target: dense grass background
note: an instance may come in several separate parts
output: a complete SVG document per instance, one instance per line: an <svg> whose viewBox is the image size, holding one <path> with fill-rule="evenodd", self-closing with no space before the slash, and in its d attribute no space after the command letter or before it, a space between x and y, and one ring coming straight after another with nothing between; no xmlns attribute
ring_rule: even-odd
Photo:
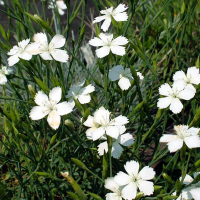
<svg viewBox="0 0 200 200"><path fill-rule="evenodd" d="M71 57L67 64L62 64L55 61L50 62L42 60L39 56L34 56L30 62L22 60L13 67L13 73L8 77L9 81L5 86L0 86L0 199L4 200L15 199L73 199L73 185L68 183L59 173L68 170L87 196L85 199L95 199L88 192L96 194L104 199L106 193L103 180L109 176L107 157L99 157L97 153L98 142L88 141L85 135L86 129L79 120L83 117L83 121L99 107L108 104L108 109L116 115L122 114L128 117L130 121L127 127L127 131L134 135L135 142L132 148L126 148L119 161L113 158L112 163L113 175L123 169L124 162L134 159L145 165L149 165L155 168L157 175L154 183L159 186L152 197L143 197L139 199L161 199L171 195L177 184L177 180L181 175L200 170L199 158L200 158L199 150L187 151L185 162L180 162L179 152L172 154L168 152L167 147L160 144L159 139L163 133L172 133L174 125L191 124L198 128L200 123L199 90L199 85L194 99L184 104L184 108L181 114L175 115L166 109L162 110L157 110L158 89L161 84L172 81L172 76L174 72L181 69L186 72L188 67L195 65L199 68L200 8L200 3L196 0L155 0L133 0L104 2L100 0L87 1L83 0L76 1L65 0L68 9L62 18L55 9L52 15L49 11L46 16L48 1L22 0L5 1L5 6L0 6L0 12L7 16L7 25L0 25L0 61L1 65L7 65L7 53L17 42L27 38L32 38L35 33L45 31L50 38L57 33L63 34L67 41L65 48ZM77 105L75 111L62 118L61 126L56 132L48 126L46 119L38 121L32 121L29 117L29 113L34 104L34 94L41 89L46 93L55 86L62 86L63 100L71 85L84 79L96 86L96 91L92 95L92 101L85 106ZM99 11L112 4L116 7L121 1L129 6L128 13L130 19L126 22L113 25L109 32L113 32L115 36L123 35L129 39L129 43L126 48L126 55L122 57L112 56L102 59L93 58L90 64L80 48L100 32L99 25L92 25L93 18L99 15ZM122 92L116 83L104 81L104 68L113 67L119 64L133 68L140 71L146 78L141 82L136 78L132 84L132 88L127 92ZM81 160L88 169L82 169L73 162L72 157ZM35 18L30 13L37 14L41 18Z"/></svg>

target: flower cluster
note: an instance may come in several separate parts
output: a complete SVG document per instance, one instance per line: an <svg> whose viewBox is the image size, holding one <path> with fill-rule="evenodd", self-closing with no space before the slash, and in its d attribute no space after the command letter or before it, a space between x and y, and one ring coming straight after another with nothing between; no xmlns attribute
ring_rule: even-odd
<svg viewBox="0 0 200 200"><path fill-rule="evenodd" d="M50 9L54 9L57 8L60 15L64 15L65 12L63 11L67 9L67 7L64 1L62 0L52 0L49 4L48 8Z"/></svg>
<svg viewBox="0 0 200 200"><path fill-rule="evenodd" d="M9 56L8 61L9 66L12 66L19 62L20 58L24 60L30 60L32 57L32 55L38 55L38 54L45 60L53 60L53 58L57 61L62 62L66 62L70 58L69 57L66 51L59 49L65 45L66 39L61 35L55 35L52 39L50 43L48 45L48 42L46 34L42 33L36 33L33 38L34 42L30 44L30 39L23 40L13 47L8 53Z"/></svg>
<svg viewBox="0 0 200 200"><path fill-rule="evenodd" d="M143 168L139 171L139 164L137 161L131 160L133 161L128 161L124 166L125 169L127 173L122 172L122 171L118 172L116 176L114 178L110 178L106 179L105 183L105 187L110 190L114 192L112 193L108 193L106 196L106 200L111 200L109 199L118 200L124 198L124 199L129 200L135 199L138 187L140 191L146 196L153 194L154 190L153 182L149 181L149 180L153 179L155 175L155 171L151 167L147 166Z"/></svg>
<svg viewBox="0 0 200 200"><path fill-rule="evenodd" d="M172 86L172 87L167 83L163 84L159 89L159 93L165 97L159 99L157 104L158 108L162 109L165 108L169 107L172 112L176 114L181 112L183 108L183 104L181 103L180 99L187 100L189 100L193 98L196 92L196 90L193 85L194 84L196 85L200 83L200 76L199 71L200 70L195 67L189 67L187 71L187 75L182 71L178 71L174 74L173 78L174 82Z"/></svg>

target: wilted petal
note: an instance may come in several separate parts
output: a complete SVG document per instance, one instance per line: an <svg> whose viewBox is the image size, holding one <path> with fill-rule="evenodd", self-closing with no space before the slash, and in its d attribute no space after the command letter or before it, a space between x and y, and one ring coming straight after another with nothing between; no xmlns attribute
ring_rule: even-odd
<svg viewBox="0 0 200 200"><path fill-rule="evenodd" d="M68 61L69 57L66 51L65 50L55 49L55 50L51 52L52 57L57 61L62 62L64 63Z"/></svg>
<svg viewBox="0 0 200 200"><path fill-rule="evenodd" d="M32 108L30 112L30 118L33 120L39 120L45 117L48 113L48 111L46 111L45 112L44 107L38 106L36 106Z"/></svg>
<svg viewBox="0 0 200 200"><path fill-rule="evenodd" d="M149 180L153 179L155 175L155 171L153 170L154 169L148 166L146 166L143 168L142 169L139 173L139 176L144 180Z"/></svg>
<svg viewBox="0 0 200 200"><path fill-rule="evenodd" d="M61 100L62 92L61 88L60 87L56 87L52 89L49 94L49 99L55 101L57 103Z"/></svg>
<svg viewBox="0 0 200 200"><path fill-rule="evenodd" d="M106 46L105 46L101 47L101 48L96 50L96 53L98 58L102 58L106 56L110 53L110 47Z"/></svg>
<svg viewBox="0 0 200 200"><path fill-rule="evenodd" d="M137 176L138 175L139 167L139 163L136 161L133 160L131 161L126 162L125 166L124 167L127 172L130 176L132 175Z"/></svg>
<svg viewBox="0 0 200 200"><path fill-rule="evenodd" d="M47 119L48 123L51 127L52 128L55 130L58 129L58 128L60 124L61 117L60 116L56 111L52 111L51 114L50 112Z"/></svg>
<svg viewBox="0 0 200 200"><path fill-rule="evenodd" d="M149 195L153 194L154 190L153 182L140 180L139 179L138 184L139 190L145 194L143 195Z"/></svg>
<svg viewBox="0 0 200 200"><path fill-rule="evenodd" d="M48 102L48 96L44 93L42 91L38 91L36 95L35 96L35 103L40 106L43 106L44 105L47 100Z"/></svg>
<svg viewBox="0 0 200 200"><path fill-rule="evenodd" d="M61 103L60 103L56 105L57 111L57 112L60 116L68 114L73 111L73 108L74 106L68 102L63 102Z"/></svg>
<svg viewBox="0 0 200 200"><path fill-rule="evenodd" d="M63 35L60 35L58 34L54 36L51 41L49 45L49 46L53 45L55 49L56 48L60 48L64 46L66 41L66 40Z"/></svg>

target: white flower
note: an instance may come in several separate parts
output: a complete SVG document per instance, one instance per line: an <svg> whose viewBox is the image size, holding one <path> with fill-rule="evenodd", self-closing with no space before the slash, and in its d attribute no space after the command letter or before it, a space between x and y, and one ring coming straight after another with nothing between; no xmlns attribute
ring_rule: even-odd
<svg viewBox="0 0 200 200"><path fill-rule="evenodd" d="M107 178L105 181L105 188L112 191L114 193L107 193L106 196L106 200L122 200L122 196L121 191L122 187L119 186L114 180L114 178Z"/></svg>
<svg viewBox="0 0 200 200"><path fill-rule="evenodd" d="M81 83L79 83L77 84L72 86L69 91L67 95L66 96L67 98L71 97L75 99L79 99L78 100L81 104L85 104L90 102L91 100L90 92L91 94L95 89L95 87L91 85L92 84L85 86L87 87L83 87L83 86L85 82L85 81ZM73 100L74 99L71 99L71 103Z"/></svg>
<svg viewBox="0 0 200 200"><path fill-rule="evenodd" d="M30 40L31 39L28 39L24 40L20 41L22 42L18 42L18 47L16 44L8 53L8 55L10 55L9 59L8 57L8 62L9 66L13 66L15 64L19 61L19 58L26 60L30 60L32 57L32 55L36 55L38 52L35 53L33 50L33 52L29 50L32 49L33 44L29 44Z"/></svg>
<svg viewBox="0 0 200 200"><path fill-rule="evenodd" d="M34 51L35 50L36 52L38 48L39 52L39 53L41 57L45 60L53 60L52 57L57 61L62 62L67 62L67 61L69 57L66 51L64 50L58 49L65 45L66 39L61 35L56 35L54 36L49 44L48 43L46 34L42 33L38 33L34 35L33 39L37 45L37 48L33 49L35 48L31 49Z"/></svg>
<svg viewBox="0 0 200 200"><path fill-rule="evenodd" d="M113 11L113 7L110 8L105 10L101 10L100 13L104 15L102 16L96 17L94 21L92 22L94 23L99 22L103 20L105 20L102 25L101 28L105 32L107 31L111 23L112 17L117 21L127 21L128 17L127 13L125 12L123 12L129 8L124 6L126 5L124 4L119 4Z"/></svg>
<svg viewBox="0 0 200 200"><path fill-rule="evenodd" d="M120 133L124 133L126 130L125 126L123 126L129 122L126 116L121 116L121 115L113 119L109 118L111 113L103 107L101 107L94 113L94 117L89 116L85 123L83 124L86 126L91 128L89 129L88 130L87 135L93 139L93 141L94 141L100 138L106 134L113 138L117 139L120 134Z"/></svg>
<svg viewBox="0 0 200 200"><path fill-rule="evenodd" d="M199 128L195 128L193 127L189 128L188 126L184 125L180 125L178 126L174 126L174 128L176 132L177 135L169 134L165 134L160 138L160 142L162 142L167 143L169 151L171 152L175 152L180 149L181 149L183 145L183 141L188 147L189 148L196 148L200 147L200 138L198 134L199 130L200 130Z"/></svg>
<svg viewBox="0 0 200 200"><path fill-rule="evenodd" d="M38 120L44 118L47 114L48 116L47 121L52 128L56 130L59 127L61 118L60 116L65 115L71 112L72 112L73 106L72 104L65 101L66 102L59 103L61 99L62 93L62 91L60 87L56 87L52 89L49 94L49 97L41 91L38 92L35 97L35 102L38 106L33 107L30 113L30 118L33 120Z"/></svg>
<svg viewBox="0 0 200 200"><path fill-rule="evenodd" d="M1 0L0 1L0 5L4 5L4 2Z"/></svg>
<svg viewBox="0 0 200 200"><path fill-rule="evenodd" d="M186 74L181 70L182 71L178 71L174 74L173 79L175 81L179 80L183 80L186 84L186 88L187 87L194 90L196 93L196 90L194 86L192 84L198 85L200 82L200 78L199 69L198 69L195 67L191 67L187 69L187 74Z"/></svg>
<svg viewBox="0 0 200 200"><path fill-rule="evenodd" d="M147 181L153 179L155 175L155 172L152 167L146 166L139 172L139 163L133 160L126 162L126 163L124 167L126 171L128 174L125 173L120 171L120 172L116 173L118 174L114 177L114 181L120 186L124 186L124 188L122 190L122 197L127 200L130 200L135 199L137 193L137 189L138 187L140 191L144 193L144 195L149 195L153 194L154 190L153 182L149 181Z"/></svg>
<svg viewBox="0 0 200 200"><path fill-rule="evenodd" d="M167 96L163 98L159 98L158 101L157 105L159 109L167 108L170 104L170 109L174 114L180 113L183 107L183 105L179 99L189 100L193 98L195 94L195 91L190 89L187 86L185 89L186 83L182 80L178 80L173 83L173 87L171 88L169 84L166 83L162 85L161 86L159 89L159 93L164 96Z"/></svg>
<svg viewBox="0 0 200 200"><path fill-rule="evenodd" d="M128 68L124 68L122 65L118 65L109 70L109 78L112 82L113 81L119 80L118 84L121 89L124 90L129 90L127 89L131 86L131 82L133 79L131 72L132 71ZM140 72L137 72L137 74L141 80L142 79L144 78Z"/></svg>
<svg viewBox="0 0 200 200"><path fill-rule="evenodd" d="M48 7L48 8L52 9L56 8L54 7L56 6L60 15L64 15L64 13L66 12L62 11L67 9L67 7L63 0L56 0L58 1L52 0L52 3L51 1Z"/></svg>
<svg viewBox="0 0 200 200"><path fill-rule="evenodd" d="M134 142L133 136L129 133L123 134L121 132L117 139L113 139L112 147L111 152L111 156L117 159L120 157L123 151L123 147L122 149L121 145L124 146L129 146L133 144ZM107 141L104 142L98 145L98 152L100 156L103 156L105 151L107 153L108 151L108 145ZM105 137L101 139L105 139L104 138L106 139L107 138Z"/></svg>
<svg viewBox="0 0 200 200"><path fill-rule="evenodd" d="M110 53L110 51L114 54L122 56L125 55L125 47L122 47L122 45L126 45L128 42L127 38L120 36L115 39L113 39L113 34L108 34L100 33L99 35L100 39L96 37L95 38L90 40L89 43L91 45L97 47L102 46L101 48L96 50L97 57L102 58L106 56Z"/></svg>
<svg viewBox="0 0 200 200"><path fill-rule="evenodd" d="M189 175L187 173L183 181L183 184L186 185L192 184L191 186L189 187L187 187L183 189L182 190L179 196L176 200L190 200L194 199L195 200L199 200L200 188L200 182L199 182L195 184L193 184L192 183L194 179ZM194 178L196 178L196 177L200 172L195 172L194 174ZM176 191L172 194L175 195L176 195ZM182 177L180 177L180 182L182 179Z"/></svg>
<svg viewBox="0 0 200 200"><path fill-rule="evenodd" d="M13 70L10 69L7 69L7 67L3 66L2 67L0 70L0 85L4 85L7 81L6 75L11 74L9 73Z"/></svg>

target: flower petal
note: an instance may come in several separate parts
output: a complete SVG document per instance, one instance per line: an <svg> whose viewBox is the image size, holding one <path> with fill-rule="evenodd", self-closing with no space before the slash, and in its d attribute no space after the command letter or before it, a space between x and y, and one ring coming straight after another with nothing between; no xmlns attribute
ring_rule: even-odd
<svg viewBox="0 0 200 200"><path fill-rule="evenodd" d="M196 188L194 188L190 190L190 194L191 194L194 200L199 200L200 194L200 187Z"/></svg>
<svg viewBox="0 0 200 200"><path fill-rule="evenodd" d="M176 90L175 91L177 90L180 91L184 89L186 85L186 82L182 80L178 80L174 82L172 88L172 90Z"/></svg>
<svg viewBox="0 0 200 200"><path fill-rule="evenodd" d="M90 45L93 46L98 47L99 46L103 46L104 44L102 40L96 37L95 36L93 40L92 38L89 42Z"/></svg>
<svg viewBox="0 0 200 200"><path fill-rule="evenodd" d="M123 90L128 90L128 89L131 85L130 80L128 78L122 77L121 77L118 83L119 87Z"/></svg>
<svg viewBox="0 0 200 200"><path fill-rule="evenodd" d="M5 75L0 73L0 85L4 85L7 81L7 79Z"/></svg>
<svg viewBox="0 0 200 200"><path fill-rule="evenodd" d="M55 130L58 129L58 128L60 124L61 117L60 116L56 111L53 111L49 113L47 120L48 123L51 127L52 128Z"/></svg>
<svg viewBox="0 0 200 200"><path fill-rule="evenodd" d="M128 43L128 39L126 37L120 36L118 37L112 41L111 46L113 46L126 45Z"/></svg>
<svg viewBox="0 0 200 200"><path fill-rule="evenodd" d="M91 85L88 85L80 90L80 93L83 94L88 94L93 92L94 90L95 92L95 87L90 84Z"/></svg>
<svg viewBox="0 0 200 200"><path fill-rule="evenodd" d="M117 117L112 120L112 125L121 126L126 124L130 122L129 121L127 117L121 115Z"/></svg>
<svg viewBox="0 0 200 200"><path fill-rule="evenodd" d="M154 190L153 182L141 180L139 180L138 183L139 190L145 194L143 195L149 195L153 194Z"/></svg>
<svg viewBox="0 0 200 200"><path fill-rule="evenodd" d="M192 127L187 130L187 131L191 133L191 135L198 135L198 133L200 130L199 128L196 128Z"/></svg>
<svg viewBox="0 0 200 200"><path fill-rule="evenodd" d="M30 60L32 57L33 56L25 51L23 53L19 55L19 58L26 60Z"/></svg>
<svg viewBox="0 0 200 200"><path fill-rule="evenodd" d="M11 66L15 65L18 61L19 63L19 59L17 55L12 55L14 56L10 56L7 60L8 60L8 65Z"/></svg>
<svg viewBox="0 0 200 200"><path fill-rule="evenodd" d="M190 148L199 148L200 146L200 138L197 134L196 136L194 135L195 136L186 137L185 136L184 141L188 147L188 148L192 149Z"/></svg>
<svg viewBox="0 0 200 200"><path fill-rule="evenodd" d="M38 33L34 35L33 40L37 43L44 44L42 43L47 43L48 41L47 42L47 38L46 34L42 33Z"/></svg>
<svg viewBox="0 0 200 200"><path fill-rule="evenodd" d="M122 197L127 200L130 200L135 199L137 192L137 186L135 182L130 182L129 184L122 189Z"/></svg>
<svg viewBox="0 0 200 200"><path fill-rule="evenodd" d="M124 167L127 173L131 176L133 175L136 176L138 175L139 167L139 163L136 161L133 160L131 161L126 162L125 166Z"/></svg>
<svg viewBox="0 0 200 200"><path fill-rule="evenodd" d="M115 81L119 79L120 77L120 73L121 75L124 71L124 69L122 65L118 65L109 70L109 78L111 81Z"/></svg>
<svg viewBox="0 0 200 200"><path fill-rule="evenodd" d="M65 102L60 103L56 105L57 111L57 112L60 116L68 114L72 112L73 110L74 104L70 103L65 101Z"/></svg>
<svg viewBox="0 0 200 200"><path fill-rule="evenodd" d="M178 139L178 136L177 135L169 134L165 134L160 138L160 142L165 143L171 142L172 141Z"/></svg>
<svg viewBox="0 0 200 200"><path fill-rule="evenodd" d="M107 31L111 23L111 17L107 17L101 26L101 28L105 33Z"/></svg>
<svg viewBox="0 0 200 200"><path fill-rule="evenodd" d="M32 108L30 112L30 118L33 120L39 120L45 117L49 112L47 111L45 111L44 107L38 106L36 106Z"/></svg>
<svg viewBox="0 0 200 200"><path fill-rule="evenodd" d="M181 139L178 139L174 140L168 143L167 146L168 144L168 148L170 152L170 153L175 152L180 149L182 148L183 144L183 140Z"/></svg>
<svg viewBox="0 0 200 200"><path fill-rule="evenodd" d="M98 154L101 156L103 156L105 152L106 154L108 151L108 144L106 140L105 142L101 143L97 146L98 148Z"/></svg>
<svg viewBox="0 0 200 200"><path fill-rule="evenodd" d="M167 96L172 93L172 89L168 83L164 83L166 84L161 85L159 89L159 94L164 95L162 96Z"/></svg>
<svg viewBox="0 0 200 200"><path fill-rule="evenodd" d="M146 166L143 168L142 169L139 173L139 176L144 180L149 180L153 179L155 175L155 171L153 170L154 169L148 166Z"/></svg>
<svg viewBox="0 0 200 200"><path fill-rule="evenodd" d="M181 99L188 100L192 99L195 95L195 91L188 88L186 88L180 92L179 95L179 96Z"/></svg>
<svg viewBox="0 0 200 200"><path fill-rule="evenodd" d="M162 97L164 98L159 98L157 103L157 107L161 109L166 108L170 105L173 100L173 98L171 97Z"/></svg>
<svg viewBox="0 0 200 200"><path fill-rule="evenodd" d="M129 184L131 181L131 177L125 173L120 171L120 173L119 171L115 177L114 176L114 180L119 186L123 186Z"/></svg>
<svg viewBox="0 0 200 200"><path fill-rule="evenodd" d="M78 98L78 99L81 104L85 104L90 102L91 100L91 96L88 94L84 95L80 95Z"/></svg>
<svg viewBox="0 0 200 200"><path fill-rule="evenodd" d="M90 115L89 115L87 119L83 124L88 127L93 127L94 125L94 120L93 122L94 118L94 117Z"/></svg>
<svg viewBox="0 0 200 200"><path fill-rule="evenodd" d="M61 100L62 92L61 87L55 87L50 91L49 96L49 100L53 100L54 101L57 103Z"/></svg>
<svg viewBox="0 0 200 200"><path fill-rule="evenodd" d="M96 50L96 53L98 58L102 58L106 56L110 53L110 47L106 46L105 46L101 47L101 48Z"/></svg>
<svg viewBox="0 0 200 200"><path fill-rule="evenodd" d="M183 104L181 102L178 98L173 98L172 103L171 101L170 109L173 113L178 114L176 113L180 113L183 108Z"/></svg>
<svg viewBox="0 0 200 200"><path fill-rule="evenodd" d="M64 46L66 41L66 40L63 35L60 35L58 34L54 36L51 41L49 45L49 46L53 45L55 49L56 48L60 48Z"/></svg>
<svg viewBox="0 0 200 200"><path fill-rule="evenodd" d="M124 4L120 4L112 11L115 13L119 13L123 12L128 9L128 8L129 7Z"/></svg>
<svg viewBox="0 0 200 200"><path fill-rule="evenodd" d="M35 103L40 106L43 106L44 105L47 100L48 102L48 96L44 93L42 91L38 91L35 96Z"/></svg>
<svg viewBox="0 0 200 200"><path fill-rule="evenodd" d="M123 151L123 148L119 145L118 141L115 141L112 146L112 152L111 153L112 157L116 158L117 159L120 157Z"/></svg>
<svg viewBox="0 0 200 200"><path fill-rule="evenodd" d="M44 52L39 55L43 58L41 59L48 60L53 60L49 52Z"/></svg>
<svg viewBox="0 0 200 200"><path fill-rule="evenodd" d="M91 133L92 135L92 137L93 141L94 141L102 137L105 133L105 129L101 127L99 128L98 128Z"/></svg>
<svg viewBox="0 0 200 200"><path fill-rule="evenodd" d="M38 43L34 42L36 43L32 43L27 46L25 50L28 54L35 55L39 54L39 47Z"/></svg>
<svg viewBox="0 0 200 200"><path fill-rule="evenodd" d="M117 139L119 135L119 128L115 126L109 126L105 128L106 132L106 134L113 138Z"/></svg>
<svg viewBox="0 0 200 200"><path fill-rule="evenodd" d="M92 23L96 23L106 19L106 18L105 14L104 16L100 16L95 18Z"/></svg>
<svg viewBox="0 0 200 200"><path fill-rule="evenodd" d="M181 70L182 71L178 71L173 75L173 79L174 81L181 80L187 80L187 78L184 72Z"/></svg>
<svg viewBox="0 0 200 200"><path fill-rule="evenodd" d="M68 61L69 57L69 56L65 50L55 49L55 50L51 52L52 57L57 61L62 62L64 63Z"/></svg>
<svg viewBox="0 0 200 200"><path fill-rule="evenodd" d="M127 133L120 136L120 144L124 146L129 146L133 144L134 143L134 139L132 135L129 133Z"/></svg>
<svg viewBox="0 0 200 200"><path fill-rule="evenodd" d="M99 124L106 123L106 124L110 122L110 112L103 107L99 108L94 114L94 121Z"/></svg>
<svg viewBox="0 0 200 200"><path fill-rule="evenodd" d="M110 46L111 50L112 53L117 55L121 56L125 55L125 47L117 46Z"/></svg>
<svg viewBox="0 0 200 200"><path fill-rule="evenodd" d="M121 13L118 13L113 15L113 18L117 21L127 21L128 17L127 13L125 12Z"/></svg>

